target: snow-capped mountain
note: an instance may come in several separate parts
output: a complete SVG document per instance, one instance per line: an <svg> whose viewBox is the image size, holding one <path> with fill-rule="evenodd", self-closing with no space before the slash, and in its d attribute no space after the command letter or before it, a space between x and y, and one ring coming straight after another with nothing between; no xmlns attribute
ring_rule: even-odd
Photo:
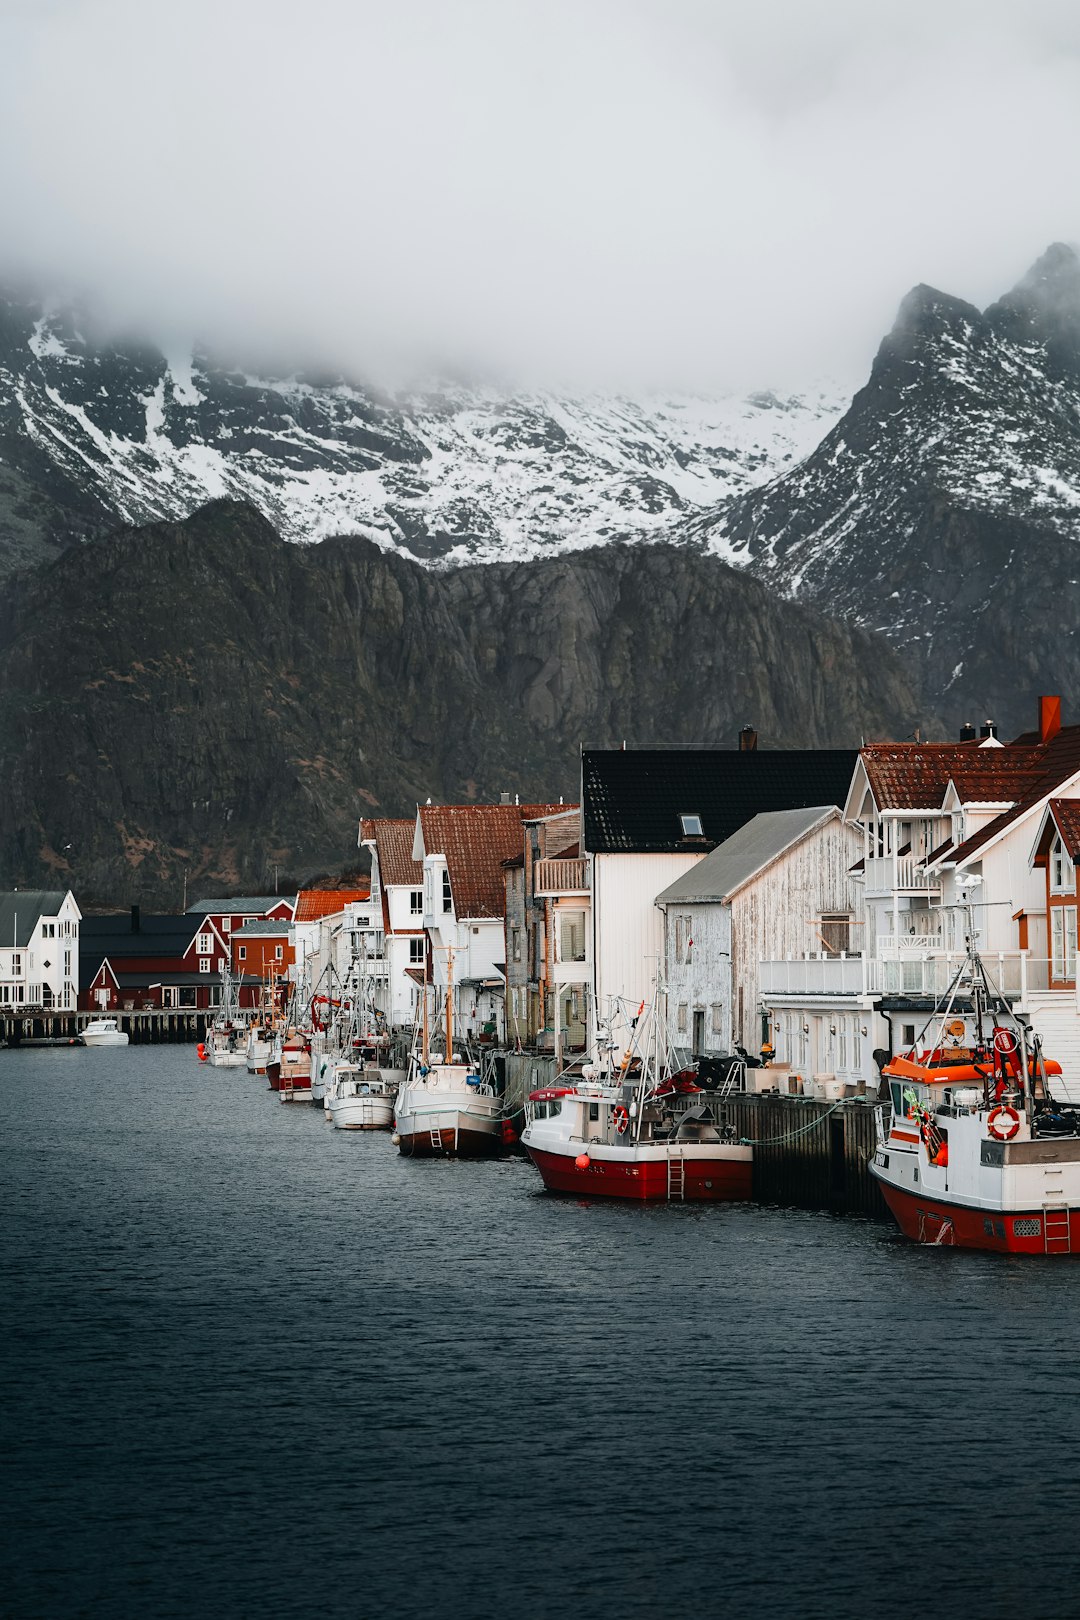
<svg viewBox="0 0 1080 1620"><path fill-rule="evenodd" d="M685 524L684 537L773 583L777 590L880 631L918 655L927 693L967 701L973 710L993 701L1002 720L1011 712L1010 696L1038 680L1055 692L1071 667L1080 538L1080 261L1071 247L1053 245L1012 292L984 311L924 285L905 298L895 327L882 344L867 384L807 460L764 486Z"/></svg>
<svg viewBox="0 0 1080 1620"><path fill-rule="evenodd" d="M207 501L223 497L251 503L287 538L304 542L343 532L360 533L429 562L513 560L665 531L681 519L756 487L802 458L843 411L850 392L833 386L785 397L769 392L742 397L567 398L545 393L507 395L492 388L442 386L393 397L339 378L269 377L229 368L202 354L168 357L142 345L94 342L77 316L10 296L0 303L0 546L30 561L44 540L58 545L106 526L182 518Z"/></svg>

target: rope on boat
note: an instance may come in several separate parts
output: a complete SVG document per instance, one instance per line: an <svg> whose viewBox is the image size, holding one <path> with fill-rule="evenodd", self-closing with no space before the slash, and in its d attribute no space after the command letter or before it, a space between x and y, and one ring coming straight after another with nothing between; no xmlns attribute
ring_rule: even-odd
<svg viewBox="0 0 1080 1620"><path fill-rule="evenodd" d="M842 1099L836 1102L821 1115L806 1125L793 1132L789 1132L772 1138L764 1139L739 1138L740 1145L762 1146L791 1141L808 1134L819 1126L834 1112L841 1107L846 1099Z"/></svg>

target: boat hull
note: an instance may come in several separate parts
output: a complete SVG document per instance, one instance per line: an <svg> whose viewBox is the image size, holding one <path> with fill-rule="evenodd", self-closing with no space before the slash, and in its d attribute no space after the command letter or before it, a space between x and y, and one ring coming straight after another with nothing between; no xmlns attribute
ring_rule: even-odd
<svg viewBox="0 0 1080 1620"><path fill-rule="evenodd" d="M87 1047L126 1047L129 1043L129 1036L122 1032L114 1032L103 1035L92 1035L88 1036L84 1034L81 1038L82 1044Z"/></svg>
<svg viewBox="0 0 1080 1620"><path fill-rule="evenodd" d="M390 1128L393 1115L393 1102L389 1096L358 1096L338 1100L330 1099L325 1106L331 1122L337 1129L354 1130L377 1130Z"/></svg>
<svg viewBox="0 0 1080 1620"><path fill-rule="evenodd" d="M733 1147L709 1157L681 1158L681 1181L678 1170L670 1180L668 1156L636 1156L631 1152L611 1157L599 1157L590 1153L588 1167L580 1168L575 1161L581 1150L574 1154L559 1153L525 1143L526 1149L549 1191L585 1197L604 1197L640 1201L749 1201L752 1195L752 1149Z"/></svg>
<svg viewBox="0 0 1080 1620"><path fill-rule="evenodd" d="M910 1191L887 1180L871 1161L869 1168L877 1180L886 1203L904 1236L923 1245L956 1247L1002 1253L1065 1256L1080 1255L1080 1209L1042 1208L1003 1210L967 1205Z"/></svg>
<svg viewBox="0 0 1080 1620"><path fill-rule="evenodd" d="M448 1122L421 1129L398 1126L398 1148L402 1155L412 1157L456 1156L477 1158L497 1156L505 1150L500 1123L490 1130L470 1120L451 1119L449 1110L442 1118Z"/></svg>
<svg viewBox="0 0 1080 1620"><path fill-rule="evenodd" d="M246 1063L245 1055L241 1052L216 1052L210 1049L205 1057L208 1064L215 1067L232 1068L243 1068Z"/></svg>

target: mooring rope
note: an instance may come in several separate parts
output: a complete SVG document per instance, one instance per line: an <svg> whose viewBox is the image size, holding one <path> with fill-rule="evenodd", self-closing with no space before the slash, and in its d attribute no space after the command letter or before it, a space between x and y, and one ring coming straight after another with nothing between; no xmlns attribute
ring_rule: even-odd
<svg viewBox="0 0 1080 1620"><path fill-rule="evenodd" d="M794 1140L811 1132L821 1124L834 1112L841 1107L846 1099L842 1099L833 1104L826 1112L798 1130L775 1137L766 1139L754 1139L743 1137L739 1138L740 1145L762 1146Z"/></svg>

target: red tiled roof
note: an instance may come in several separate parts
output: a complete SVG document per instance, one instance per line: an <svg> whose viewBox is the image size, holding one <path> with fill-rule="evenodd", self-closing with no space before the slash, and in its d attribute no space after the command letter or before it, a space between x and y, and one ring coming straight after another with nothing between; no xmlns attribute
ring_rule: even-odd
<svg viewBox="0 0 1080 1620"><path fill-rule="evenodd" d="M370 896L370 887L344 889L299 891L293 919L297 922L311 921L342 911L348 904L367 900Z"/></svg>
<svg viewBox="0 0 1080 1620"><path fill-rule="evenodd" d="M950 781L954 781L963 802L996 802L1015 799L1037 774L1046 747L1011 744L1000 748L982 748L976 743L950 744L868 744L860 752L878 808L896 810L939 810Z"/></svg>
<svg viewBox="0 0 1080 1620"><path fill-rule="evenodd" d="M1054 790L1080 771L1080 726L1063 727L1047 744L1027 745L1012 744L995 753L1021 752L1034 756L1018 786L1015 804L976 832L953 852L950 860L960 863L972 856L1011 824L1052 794Z"/></svg>
<svg viewBox="0 0 1080 1620"><path fill-rule="evenodd" d="M419 806L419 814L425 852L445 854L457 917L503 917L505 910L505 888L502 863L517 854L523 843L523 822L565 810L565 805L515 805Z"/></svg>
<svg viewBox="0 0 1080 1620"><path fill-rule="evenodd" d="M361 821L361 837L375 842L381 883L384 889L388 886L421 886L423 881L423 866L411 858L415 823L413 819L380 819Z"/></svg>
<svg viewBox="0 0 1080 1620"><path fill-rule="evenodd" d="M1049 801L1049 808L1070 858L1076 863L1080 863L1080 801L1055 798Z"/></svg>

